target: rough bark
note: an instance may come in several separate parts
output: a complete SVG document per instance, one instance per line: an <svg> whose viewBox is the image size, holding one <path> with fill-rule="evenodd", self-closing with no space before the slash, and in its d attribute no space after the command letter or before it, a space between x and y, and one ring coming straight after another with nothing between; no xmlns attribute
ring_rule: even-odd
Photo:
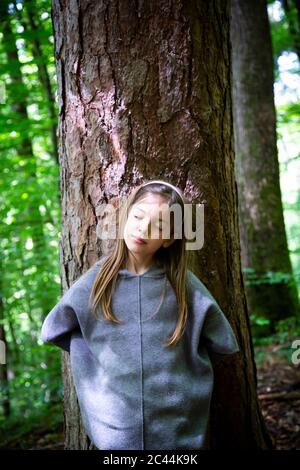
<svg viewBox="0 0 300 470"><path fill-rule="evenodd" d="M274 81L271 38L265 0L246 2L242 0L232 0L231 26L233 85L233 102L236 158L236 173L238 188L240 229L243 267L254 269L258 276L265 276L269 271L292 274L292 270L289 255L282 207L276 139L276 119L273 86ZM270 327L266 332L273 333L277 321L296 313L299 307L295 283L288 285L282 281L276 284L263 283L247 286L247 298L250 312L271 319Z"/></svg>
<svg viewBox="0 0 300 470"><path fill-rule="evenodd" d="M195 269L219 302L236 332L241 349L240 356L225 363L216 370L216 385L212 406L211 446L221 448L266 448L270 443L264 427L256 392L256 373L241 271L234 163L230 70L229 12L228 4L225 0L185 2L180 0L143 2L123 1L65 1L53 0L53 11L59 106L59 148L62 200L61 277L64 290L101 255L101 244L95 233L100 223L99 204L115 201L129 191L132 186L152 177L166 177L183 188L187 197L194 202L205 204L205 243L203 249L195 253ZM80 422L77 401L71 384L68 354L64 353L66 444L66 449L80 449L89 447Z"/></svg>

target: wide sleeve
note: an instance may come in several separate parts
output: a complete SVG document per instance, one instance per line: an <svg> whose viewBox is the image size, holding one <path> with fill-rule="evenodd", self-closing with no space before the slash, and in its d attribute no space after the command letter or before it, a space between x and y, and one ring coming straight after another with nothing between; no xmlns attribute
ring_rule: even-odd
<svg viewBox="0 0 300 470"><path fill-rule="evenodd" d="M215 364L227 356L240 351L234 332L229 322L216 302L213 302L207 310L202 330L202 340L204 341L207 350L213 363Z"/></svg>
<svg viewBox="0 0 300 470"><path fill-rule="evenodd" d="M70 343L74 330L79 330L84 335L86 326L89 321L91 312L90 313L89 298L94 281L99 270L106 257L102 256L90 269L80 276L64 294L60 301L56 304L48 314L43 322L40 337L43 342L51 343L61 348L66 351L70 352Z"/></svg>
<svg viewBox="0 0 300 470"><path fill-rule="evenodd" d="M91 313L89 300L91 290L97 274L102 264L106 260L106 256L102 256L92 267L78 278L64 294L61 299L52 309L45 318L41 328L40 339L44 342L53 344L70 353L70 344L74 330L81 331L82 336L86 334L86 329L91 317Z"/></svg>
<svg viewBox="0 0 300 470"><path fill-rule="evenodd" d="M53 308L48 314L43 322L40 337L43 342L51 343L61 348L66 351L70 352L70 344L71 334L75 329L79 328L79 323L74 309L67 300L66 294Z"/></svg>

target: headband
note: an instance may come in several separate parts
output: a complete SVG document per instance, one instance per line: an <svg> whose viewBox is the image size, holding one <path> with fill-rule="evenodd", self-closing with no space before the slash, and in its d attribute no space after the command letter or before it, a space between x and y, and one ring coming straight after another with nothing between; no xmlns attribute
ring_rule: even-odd
<svg viewBox="0 0 300 470"><path fill-rule="evenodd" d="M143 184L142 188L143 187L149 184L160 184L168 186L172 189L177 192L177 193L180 197L182 201L183 205L185 205L185 203L182 195L176 187L169 183L162 180L153 180Z"/></svg>

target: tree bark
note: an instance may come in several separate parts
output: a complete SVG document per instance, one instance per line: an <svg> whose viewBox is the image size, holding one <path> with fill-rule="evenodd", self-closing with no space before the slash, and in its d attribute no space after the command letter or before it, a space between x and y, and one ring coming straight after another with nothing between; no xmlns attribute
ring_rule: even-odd
<svg viewBox="0 0 300 470"><path fill-rule="evenodd" d="M273 86L274 81L271 37L265 0L246 2L242 0L232 0L231 24L233 87L233 100L236 160L236 174L238 186L239 213L243 267L254 269L257 277L264 276L269 272L279 272L291 275L292 271L289 255L282 207L276 139L276 121ZM270 319L270 327L265 329L265 333L274 333L276 321L295 314L299 310L297 291L295 283L287 284L283 281L273 284L263 283L246 286L249 312Z"/></svg>
<svg viewBox="0 0 300 470"><path fill-rule="evenodd" d="M241 271L234 161L230 70L229 5L225 0L185 2L180 0L143 2L123 1L80 1L62 2L54 0L52 16L54 25L59 109L59 148L62 200L61 276L64 291L101 255L101 244L97 237L97 228L101 223L99 204L116 202L120 196L125 196L132 187L151 177L164 177L180 186L191 201L205 204L205 245L195 253L195 273L201 277L226 313L236 333L241 349L239 357L224 363L216 369L216 384L212 406L211 447L220 448L267 448L270 444L257 399L255 365ZM86 449L91 445L84 434L70 373L68 353L63 353L66 435L66 449Z"/></svg>

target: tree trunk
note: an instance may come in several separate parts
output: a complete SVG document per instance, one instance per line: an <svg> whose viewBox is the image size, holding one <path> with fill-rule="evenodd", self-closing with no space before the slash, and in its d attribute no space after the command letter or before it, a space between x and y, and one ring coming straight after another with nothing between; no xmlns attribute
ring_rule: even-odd
<svg viewBox="0 0 300 470"><path fill-rule="evenodd" d="M65 2L54 0L53 11L59 106L59 147L62 199L61 275L64 290L101 255L101 246L95 232L101 221L98 212L100 204L115 201L145 179L165 176L183 189L192 202L205 204L205 246L195 253L196 271L216 297L236 332L242 353L216 369L216 385L212 406L211 446L219 448L267 448L270 444L259 407L256 389L256 373L241 271L234 164L230 74L229 10L225 0L185 2L179 0L142 2L93 1ZM68 353L63 353L66 435L66 449L87 449L90 443L84 434L70 373Z"/></svg>
<svg viewBox="0 0 300 470"><path fill-rule="evenodd" d="M246 2L242 0L232 0L231 29L233 78L233 91L236 161L236 173L238 186L239 214L243 268L254 269L257 277L264 276L269 272L279 272L291 275L292 271L286 237L281 196L276 138L276 120L274 104L272 46L266 5L265 0L258 0L254 2ZM266 317L270 320L270 327L265 333L274 333L277 321L296 313L298 308L298 298L295 283L287 284L280 280L277 284L262 283L246 286L247 296L250 313Z"/></svg>

